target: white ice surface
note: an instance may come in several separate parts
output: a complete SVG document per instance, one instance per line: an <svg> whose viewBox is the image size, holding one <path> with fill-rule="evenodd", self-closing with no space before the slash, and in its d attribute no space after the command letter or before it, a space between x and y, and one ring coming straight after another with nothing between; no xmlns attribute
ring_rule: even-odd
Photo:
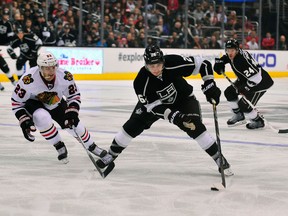
<svg viewBox="0 0 288 216"><path fill-rule="evenodd" d="M212 184L221 182L221 177L213 160L200 148L196 142L172 125L162 120L155 123L152 128L135 139L117 159L115 169L106 179L102 179L94 169L82 146L65 131L59 131L68 149L70 162L65 165L58 162L57 152L36 132L36 142L32 143L25 140L17 121L11 110L10 98L13 87L10 83L3 83L6 89L0 93L0 216L95 216L216 216L288 216L288 134L277 134L267 127L263 130L251 131L247 130L244 125L232 128L226 127L226 121L231 115L223 94L221 104L217 106L222 150L232 166L235 176L227 178L227 188L221 192L209 191ZM137 100L132 85L132 81L78 81L82 96L81 121L87 127L96 143L107 150L114 136L129 117ZM288 128L288 78L275 79L275 84L259 102L258 108L275 128ZM200 89L201 80L188 80L193 84L196 96L202 104L203 118L208 130L215 136L212 107L206 100ZM220 79L216 81L223 91L228 84L225 79Z"/></svg>

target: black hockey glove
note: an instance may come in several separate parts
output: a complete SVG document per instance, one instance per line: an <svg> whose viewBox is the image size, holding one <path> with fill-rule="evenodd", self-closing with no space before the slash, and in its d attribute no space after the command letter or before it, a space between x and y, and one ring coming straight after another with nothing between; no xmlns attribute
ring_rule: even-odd
<svg viewBox="0 0 288 216"><path fill-rule="evenodd" d="M31 133L31 132L35 132L36 130L34 123L31 118L27 115L26 114L22 116L19 119L19 123L22 130L24 136L28 141L32 142L36 139L35 138Z"/></svg>
<svg viewBox="0 0 288 216"><path fill-rule="evenodd" d="M191 114L184 114L179 111L174 111L176 112L171 112L168 116L168 118L169 122L174 124L178 126L180 129L184 130L186 129L195 130L195 126L193 122L193 120L196 118Z"/></svg>
<svg viewBox="0 0 288 216"><path fill-rule="evenodd" d="M7 48L7 52L12 59L17 59L17 55L15 53L13 49L9 48Z"/></svg>
<svg viewBox="0 0 288 216"><path fill-rule="evenodd" d="M70 106L72 107L68 107L65 111L65 113L64 120L65 118L64 124L66 128L68 128L72 129L73 126L77 127L77 126L79 122L80 121L78 117L79 113L79 111L76 107Z"/></svg>
<svg viewBox="0 0 288 216"><path fill-rule="evenodd" d="M237 89L237 91L239 94L246 95L251 93L251 88L244 83L242 83L242 84L238 82L238 84L236 81L235 85Z"/></svg>
<svg viewBox="0 0 288 216"><path fill-rule="evenodd" d="M225 72L225 65L224 60L219 58L215 58L215 61L214 68L213 68L216 73L220 75L224 72Z"/></svg>
<svg viewBox="0 0 288 216"><path fill-rule="evenodd" d="M211 79L212 80L209 80L205 81L201 88L206 97L206 100L212 104L213 104L213 99L216 103L216 105L218 105L220 101L221 90L217 87L215 81Z"/></svg>

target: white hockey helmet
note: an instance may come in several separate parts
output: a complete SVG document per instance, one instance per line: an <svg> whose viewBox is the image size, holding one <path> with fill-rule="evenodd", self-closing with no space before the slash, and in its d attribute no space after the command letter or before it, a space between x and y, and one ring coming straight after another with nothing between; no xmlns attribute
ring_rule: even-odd
<svg viewBox="0 0 288 216"><path fill-rule="evenodd" d="M37 60L37 64L41 71L41 67L44 66L53 66L57 67L58 66L58 62L55 56L50 52L46 51L47 52L43 52L39 54Z"/></svg>

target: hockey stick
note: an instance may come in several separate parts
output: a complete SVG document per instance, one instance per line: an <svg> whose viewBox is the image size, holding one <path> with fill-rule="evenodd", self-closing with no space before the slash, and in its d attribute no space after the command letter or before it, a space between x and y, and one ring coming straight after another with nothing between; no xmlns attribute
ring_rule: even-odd
<svg viewBox="0 0 288 216"><path fill-rule="evenodd" d="M270 127L271 130L277 133L288 133L288 129L277 129L272 126L264 117L258 110L245 96L246 95L241 94L242 98L248 103L251 108L252 106L252 109L255 109L259 114L260 118L262 118L266 124ZM231 79L226 75L224 71L222 73L224 76L233 87L234 89L238 90L237 86L233 83Z"/></svg>
<svg viewBox="0 0 288 216"><path fill-rule="evenodd" d="M220 162L220 168L222 183L222 185L218 186L215 183L211 188L211 190L218 191L221 189L226 188L226 184L224 172L223 165L223 159L221 147L220 138L219 128L218 119L216 104L215 100L213 99L212 98L213 107L214 121L215 125L216 139L217 142Z"/></svg>
<svg viewBox="0 0 288 216"><path fill-rule="evenodd" d="M102 178L104 178L114 169L115 165L115 163L113 162L109 164L107 168L103 171L102 171L100 167L99 168L94 158L91 153L87 150L82 139L78 134L76 131L76 129L74 125L73 127L74 132L76 136L76 137L79 141L85 150L91 161L94 165L97 171L98 171Z"/></svg>

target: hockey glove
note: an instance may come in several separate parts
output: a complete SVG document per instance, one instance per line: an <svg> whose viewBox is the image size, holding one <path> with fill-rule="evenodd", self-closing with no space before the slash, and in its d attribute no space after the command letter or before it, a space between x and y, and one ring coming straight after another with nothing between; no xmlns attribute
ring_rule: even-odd
<svg viewBox="0 0 288 216"><path fill-rule="evenodd" d="M217 87L215 81L213 80L209 80L205 81L201 88L206 97L206 100L212 104L213 104L213 99L216 103L216 105L218 105L220 101L221 90Z"/></svg>
<svg viewBox="0 0 288 216"><path fill-rule="evenodd" d="M215 61L214 68L213 68L216 73L220 75L225 71L225 65L224 60L219 58L215 58Z"/></svg>
<svg viewBox="0 0 288 216"><path fill-rule="evenodd" d="M244 83L241 84L236 82L235 84L237 89L238 94L246 95L251 93L251 88Z"/></svg>
<svg viewBox="0 0 288 216"><path fill-rule="evenodd" d="M178 126L180 129L185 130L189 129L191 130L195 130L195 126L193 122L193 121L195 117L191 114L184 114L179 111L174 111L176 112L171 112L168 116L168 118L169 122L174 124Z"/></svg>
<svg viewBox="0 0 288 216"><path fill-rule="evenodd" d="M7 52L12 59L17 59L17 56L12 48L7 48Z"/></svg>
<svg viewBox="0 0 288 216"><path fill-rule="evenodd" d="M19 123L22 130L24 136L28 141L32 142L36 139L35 138L31 133L31 132L35 132L36 130L34 123L31 118L27 115L26 114L22 116L19 119Z"/></svg>
<svg viewBox="0 0 288 216"><path fill-rule="evenodd" d="M79 113L79 111L76 107L70 106L72 107L68 107L65 111L65 113L64 120L65 118L64 124L66 128L68 128L72 129L74 125L76 128L79 122L80 121L78 117Z"/></svg>

